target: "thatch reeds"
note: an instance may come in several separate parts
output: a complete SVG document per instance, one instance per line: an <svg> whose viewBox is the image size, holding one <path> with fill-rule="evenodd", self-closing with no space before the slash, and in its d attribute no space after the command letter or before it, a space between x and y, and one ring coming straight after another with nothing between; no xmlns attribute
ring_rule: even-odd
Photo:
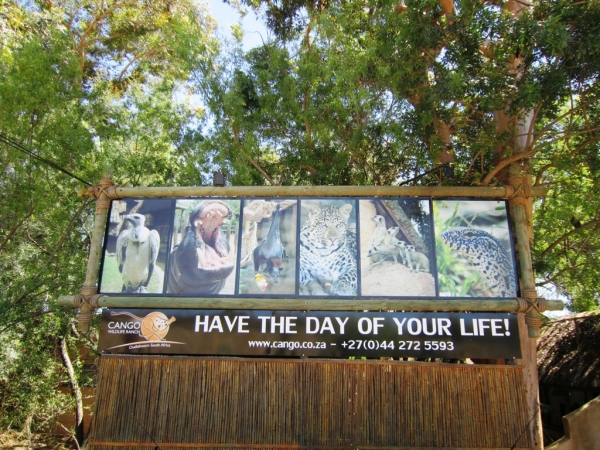
<svg viewBox="0 0 600 450"><path fill-rule="evenodd" d="M530 448L524 392L522 368L518 366L490 366L414 363L390 361L305 360L120 356L102 357L95 416L88 444L90 449L156 448L306 449L495 448Z"/></svg>
<svg viewBox="0 0 600 450"><path fill-rule="evenodd" d="M553 320L543 327L541 337L538 342L538 371L540 384L570 387L575 387L579 389L600 389L600 311L575 314Z"/></svg>

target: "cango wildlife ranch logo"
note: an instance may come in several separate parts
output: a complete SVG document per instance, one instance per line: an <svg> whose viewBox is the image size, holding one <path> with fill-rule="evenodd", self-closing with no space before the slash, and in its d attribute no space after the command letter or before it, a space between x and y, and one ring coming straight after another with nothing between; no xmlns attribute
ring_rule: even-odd
<svg viewBox="0 0 600 450"><path fill-rule="evenodd" d="M169 331L170 325L177 320L174 316L169 319L166 315L161 312L152 312L143 317L139 317L129 312L110 312L111 318L117 316L129 316L132 320L112 320L107 323L107 333L115 335L138 335L148 341L137 344L133 343L129 343L115 346L108 349L129 346L129 349L134 349L154 347L170 347L171 344L184 344L181 342L167 341L165 338Z"/></svg>

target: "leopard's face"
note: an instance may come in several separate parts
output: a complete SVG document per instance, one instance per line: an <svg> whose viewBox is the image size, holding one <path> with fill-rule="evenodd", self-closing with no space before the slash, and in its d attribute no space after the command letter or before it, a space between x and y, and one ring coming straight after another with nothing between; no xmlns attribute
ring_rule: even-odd
<svg viewBox="0 0 600 450"><path fill-rule="evenodd" d="M307 287L311 281L316 281L322 288L320 293L317 289L307 288L309 292L317 292L317 296L325 294L336 296L343 296L356 295L357 290L356 255L356 235L348 224L352 208L352 204L345 204L338 208L330 204L324 204L320 206L307 205L309 212L307 220L303 224L300 236L300 277L299 282L302 287Z"/></svg>
<svg viewBox="0 0 600 450"><path fill-rule="evenodd" d="M334 250L341 247L345 244L348 230L348 221L352 207L351 205L344 205L338 208L330 204L325 204L320 207L310 206L308 217L302 228L303 233L308 234L311 244L316 248Z"/></svg>

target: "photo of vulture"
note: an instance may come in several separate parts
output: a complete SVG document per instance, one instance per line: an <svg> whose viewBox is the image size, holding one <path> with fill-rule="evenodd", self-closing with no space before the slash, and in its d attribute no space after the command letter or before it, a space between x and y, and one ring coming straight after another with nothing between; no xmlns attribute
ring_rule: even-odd
<svg viewBox="0 0 600 450"><path fill-rule="evenodd" d="M162 198L141 199L133 198L126 198L112 201L108 216L108 221L99 284L99 293L134 295L163 294L165 286L165 271L170 232L172 228L175 203L174 199Z"/></svg>
<svg viewBox="0 0 600 450"><path fill-rule="evenodd" d="M157 231L148 229L145 225L146 216L138 213L125 215L124 219L127 223L131 224L131 228L126 229L119 234L117 240L117 258L119 270L122 276L123 283L122 292L133 293L146 293L148 285L153 274L159 251L160 245L160 237Z"/></svg>

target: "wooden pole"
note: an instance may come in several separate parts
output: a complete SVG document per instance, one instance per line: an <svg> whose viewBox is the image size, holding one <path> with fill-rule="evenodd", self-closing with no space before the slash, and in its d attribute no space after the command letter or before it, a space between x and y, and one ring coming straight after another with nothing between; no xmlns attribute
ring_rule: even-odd
<svg viewBox="0 0 600 450"><path fill-rule="evenodd" d="M530 240L532 223L531 198L531 190L526 177L521 174L520 166L512 165L509 170L510 184L515 191L509 201L515 224L520 270L521 293L528 304L525 314L519 314L521 343L523 357L522 362L525 368L524 373L528 414L531 419L530 432L533 444L531 449L538 450L543 449L543 439L541 417L539 406L539 384L537 370L537 357L536 338L540 336L541 320L539 316L541 302L537 295L531 257L531 247ZM525 335L524 328L528 328Z"/></svg>
<svg viewBox="0 0 600 450"><path fill-rule="evenodd" d="M379 197L409 197L413 196L422 197L458 197L508 199L515 193L510 186L488 187L418 186L414 187L404 186L400 187L394 186L232 186L230 187L117 187L114 191L116 198L182 197L322 197ZM530 187L530 196L541 197L547 195L547 189L542 187ZM94 196L94 190L91 188L86 191L79 191L80 196Z"/></svg>
<svg viewBox="0 0 600 450"><path fill-rule="evenodd" d="M514 191L509 201L513 218L515 223L515 232L517 240L520 269L520 285L522 296L529 302L530 306L527 310L525 320L528 326L528 333L530 338L536 338L540 336L540 331L541 321L539 317L540 305L535 285L535 279L532 266L531 252L532 226L532 215L530 198L531 196L531 188L527 182L527 178L520 173L520 168L516 165L512 165L509 170L510 178L510 184Z"/></svg>
<svg viewBox="0 0 600 450"><path fill-rule="evenodd" d="M94 309L97 308L98 291L97 282L101 257L102 243L105 229L107 214L110 204L110 199L114 197L114 183L107 176L103 176L100 181L98 186L94 186L88 190L90 196L96 198L96 210L94 226L90 248L90 253L88 261L85 281L80 294L73 297L73 303L79 310L78 317L78 327L81 332L88 332Z"/></svg>

